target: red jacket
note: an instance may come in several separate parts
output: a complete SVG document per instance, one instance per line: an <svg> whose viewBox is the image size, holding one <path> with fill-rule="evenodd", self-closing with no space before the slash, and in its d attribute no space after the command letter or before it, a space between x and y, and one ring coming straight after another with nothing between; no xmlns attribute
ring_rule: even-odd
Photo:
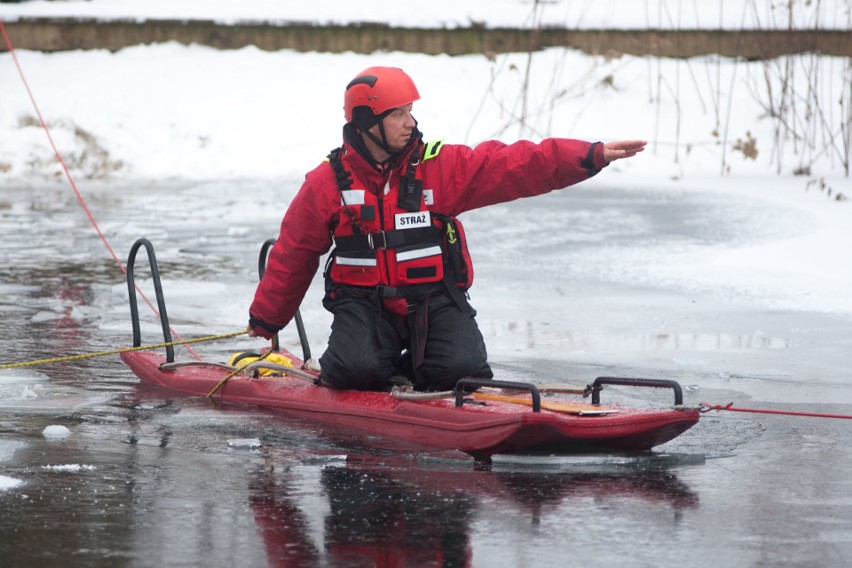
<svg viewBox="0 0 852 568"><path fill-rule="evenodd" d="M424 192L432 190L431 212L452 216L481 207L546 193L586 180L604 167L603 145L568 139L547 139L538 144L523 140L509 145L496 141L484 142L473 148L462 145L443 145L438 155L418 165L418 178L422 179ZM274 326L284 326L292 319L302 300L319 265L320 257L331 249L333 229L339 221L341 198L331 165L327 160L307 174L305 181L287 210L282 222L279 238L270 253L266 270L249 311L252 317ZM355 172L367 191L383 192L388 183L395 188L408 166L404 155L393 166L379 172L348 144L344 144L343 162L348 170Z"/></svg>

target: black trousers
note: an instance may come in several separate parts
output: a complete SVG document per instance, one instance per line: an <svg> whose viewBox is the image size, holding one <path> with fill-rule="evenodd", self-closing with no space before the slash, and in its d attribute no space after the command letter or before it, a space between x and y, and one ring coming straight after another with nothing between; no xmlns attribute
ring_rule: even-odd
<svg viewBox="0 0 852 568"><path fill-rule="evenodd" d="M342 295L326 305L334 315L327 349L320 359L322 381L335 388L363 390L384 390L387 386L387 379L393 375L403 374L415 383L416 390L451 390L458 380L466 377L491 379L493 374L488 364L485 343L476 323L474 310L463 310L447 295L439 294L428 298L428 320L423 363L414 374L411 364L411 338L408 325L403 317L383 309L376 296Z"/></svg>

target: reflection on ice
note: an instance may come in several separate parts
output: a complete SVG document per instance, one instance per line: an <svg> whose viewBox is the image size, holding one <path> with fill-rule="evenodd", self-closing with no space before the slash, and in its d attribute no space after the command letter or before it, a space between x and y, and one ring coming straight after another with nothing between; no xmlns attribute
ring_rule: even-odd
<svg viewBox="0 0 852 568"><path fill-rule="evenodd" d="M683 512L699 507L698 495L660 460L660 468L622 470L619 464L600 464L600 469L586 471L583 466L543 472L516 467L521 460L501 470L477 471L429 461L350 455L346 462L316 467L287 468L260 466L250 476L249 501L270 565L286 564L335 565L356 565L355 559L364 560L363 551L369 551L369 565L379 558L393 558L398 565L469 565L472 557L483 565L503 565L502 561L488 563L490 535L506 534L508 522L515 537L529 538L529 545L536 548L536 564L553 565L564 563L549 547L537 547L538 536L551 538L555 533L536 530L562 519L583 519L587 534L591 520L603 509L644 517L655 516L654 526L681 522ZM641 542L644 537L630 532L631 521L620 515L609 514L603 531L622 531L632 541ZM525 527L537 529L527 534Z"/></svg>
<svg viewBox="0 0 852 568"><path fill-rule="evenodd" d="M550 455L495 455L492 459L492 471L515 472L531 471L566 472L616 472L661 470L671 467L691 465L703 465L706 459L704 454L671 454L651 452L639 452L628 454Z"/></svg>
<svg viewBox="0 0 852 568"><path fill-rule="evenodd" d="M534 348L543 345L551 345L576 352L599 351L714 351L737 350L782 350L790 347L790 339L783 337L773 337L758 331L743 334L690 332L672 333L625 333L574 331L566 331L560 326L554 326L546 322L534 321L501 323L492 321L489 326L489 332L495 335L505 342L508 337L519 347Z"/></svg>
<svg viewBox="0 0 852 568"><path fill-rule="evenodd" d="M770 337L758 332L751 334L703 333L668 333L646 334L589 334L573 331L564 338L572 348L582 350L593 349L597 350L606 349L650 351L661 350L686 350L703 351L769 349L785 349L789 347L789 339L780 337Z"/></svg>

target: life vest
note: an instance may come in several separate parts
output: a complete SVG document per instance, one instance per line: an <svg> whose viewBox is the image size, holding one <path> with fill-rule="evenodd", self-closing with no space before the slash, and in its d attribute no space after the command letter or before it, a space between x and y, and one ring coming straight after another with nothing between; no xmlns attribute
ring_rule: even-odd
<svg viewBox="0 0 852 568"><path fill-rule="evenodd" d="M432 189L423 190L419 163L438 156L442 142L434 142L414 148L405 171L394 186L375 193L367 189L340 159L340 149L333 150L328 157L335 174L341 201L339 221L333 231L335 247L326 267L326 277L336 284L373 287L378 286L401 287L444 282L458 289L467 290L473 282L473 270L462 225L456 218L432 211Z"/></svg>

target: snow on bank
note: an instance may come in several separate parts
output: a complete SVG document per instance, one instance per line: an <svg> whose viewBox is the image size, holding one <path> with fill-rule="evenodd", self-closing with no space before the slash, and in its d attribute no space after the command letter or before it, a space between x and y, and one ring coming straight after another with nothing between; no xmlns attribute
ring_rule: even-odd
<svg viewBox="0 0 852 568"><path fill-rule="evenodd" d="M534 55L510 54L491 61L481 56L454 57L396 53L368 55L301 54L290 51L264 52L252 47L227 52L173 43L129 48L116 53L101 51L54 53L18 52L19 61L62 154L76 177L195 178L285 177L298 179L339 143L342 120L342 85L363 68L377 64L401 66L415 78L423 98L414 109L426 138L473 144L483 140L559 136L593 140L644 138L652 143L643 157L611 168L625 175L648 174L667 180L696 174L759 175L811 171L800 183L823 177L838 192L843 180L838 138L827 148L822 137L791 143L775 136L776 122L766 118L767 97L758 94L765 78L765 64L707 58L689 62L625 57L607 60L555 48ZM0 80L4 112L0 116L0 179L51 178L61 173L9 55L0 53ZM843 77L846 63L836 58L822 58L822 77ZM826 81L813 87L826 90L823 99L837 101L839 82ZM806 91L809 76L796 75Z"/></svg>

